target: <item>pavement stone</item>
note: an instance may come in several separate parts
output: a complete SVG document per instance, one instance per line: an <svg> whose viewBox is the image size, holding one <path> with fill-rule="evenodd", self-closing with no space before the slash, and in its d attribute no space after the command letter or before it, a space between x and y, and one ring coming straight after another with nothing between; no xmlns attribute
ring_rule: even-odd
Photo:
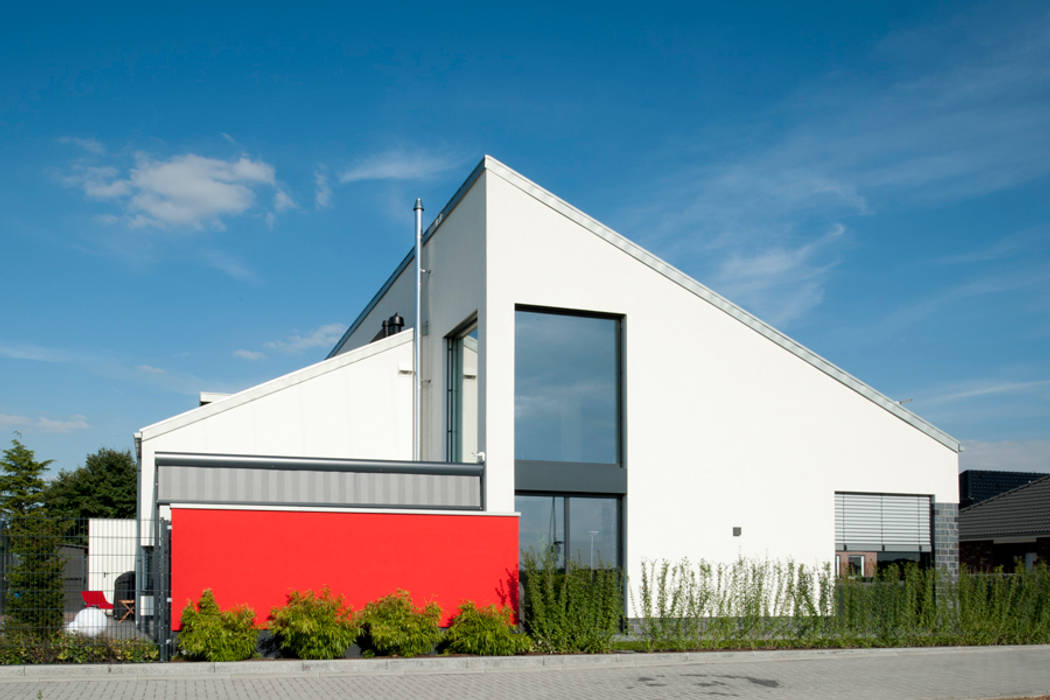
<svg viewBox="0 0 1050 700"><path fill-rule="evenodd" d="M0 698L87 699L159 698L186 699L234 698L405 698L551 698L777 698L783 700L837 698L991 698L1032 696L1050 693L1050 645L1035 646L910 649L749 652L715 652L684 654L629 654L487 658L472 657L319 661L259 661L230 664L186 663L123 665L5 667L0 670Z"/></svg>

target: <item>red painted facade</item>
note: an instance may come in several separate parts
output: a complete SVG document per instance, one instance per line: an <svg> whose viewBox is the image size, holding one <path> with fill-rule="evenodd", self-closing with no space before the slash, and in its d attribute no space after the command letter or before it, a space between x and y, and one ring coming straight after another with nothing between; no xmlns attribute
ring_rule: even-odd
<svg viewBox="0 0 1050 700"><path fill-rule="evenodd" d="M172 627L178 630L181 611L190 599L196 601L206 587L212 589L222 609L245 603L255 609L257 625L264 626L272 608L284 604L290 590L320 589L327 584L334 593L341 593L355 610L400 588L410 592L418 606L434 599L442 608L442 625L446 625L463 601L517 606L518 521L516 516L232 510L176 508L172 510L171 561Z"/></svg>

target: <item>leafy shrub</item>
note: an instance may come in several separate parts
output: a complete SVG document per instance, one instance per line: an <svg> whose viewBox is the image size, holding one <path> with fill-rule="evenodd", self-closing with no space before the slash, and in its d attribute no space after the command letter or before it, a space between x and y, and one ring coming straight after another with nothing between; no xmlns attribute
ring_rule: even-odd
<svg viewBox="0 0 1050 700"><path fill-rule="evenodd" d="M220 610L211 590L205 588L197 606L190 601L181 613L181 628L178 638L178 645L182 654L192 659L211 661L235 661L249 658L254 654L257 640L257 632L253 625L255 614L248 606L239 606L224 612Z"/></svg>
<svg viewBox="0 0 1050 700"><path fill-rule="evenodd" d="M459 611L445 634L444 645L447 653L454 653L484 655L512 655L526 651L531 647L531 641L526 635L518 633L515 626L511 622L511 610L507 608L497 608L494 604L480 609L472 602L468 601L460 606Z"/></svg>
<svg viewBox="0 0 1050 700"><path fill-rule="evenodd" d="M549 552L541 559L531 552L527 552L523 558L522 583L523 587L522 616L525 629L538 649L551 653L561 653L581 651L595 653L609 651L612 647L612 638L618 632L622 614L621 574L619 569L589 568L579 565L570 565L568 571L558 569L553 553Z"/></svg>
<svg viewBox="0 0 1050 700"><path fill-rule="evenodd" d="M274 634L281 649L301 659L329 659L341 657L354 642L360 631L360 625L353 619L352 610L345 606L341 595L333 597L327 585L321 593L292 591L286 606L272 609L270 628Z"/></svg>
<svg viewBox="0 0 1050 700"><path fill-rule="evenodd" d="M381 655L392 655L408 657L431 652L442 636L438 624L442 612L436 603L428 603L421 611L415 607L409 593L403 589L366 605L361 616L362 631L358 642L366 656Z"/></svg>
<svg viewBox="0 0 1050 700"><path fill-rule="evenodd" d="M59 633L48 637L21 634L7 635L0 639L0 664L69 663L137 663L155 661L158 657L158 648L149 640L133 639L86 638L81 636L64 633Z"/></svg>

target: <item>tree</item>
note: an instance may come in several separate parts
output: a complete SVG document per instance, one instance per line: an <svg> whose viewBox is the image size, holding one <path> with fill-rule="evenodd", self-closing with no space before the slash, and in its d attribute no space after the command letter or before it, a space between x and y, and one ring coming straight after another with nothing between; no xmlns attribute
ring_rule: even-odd
<svg viewBox="0 0 1050 700"><path fill-rule="evenodd" d="M44 491L44 500L49 514L68 519L105 518L131 518L135 516L137 499L136 486L137 466L129 451L119 451L107 448L101 448L93 454L88 455L83 466L71 472L62 471Z"/></svg>
<svg viewBox="0 0 1050 700"><path fill-rule="evenodd" d="M43 474L52 460L36 461L34 453L16 437L0 462L0 515L3 519L3 532L15 560L7 576L5 631L10 634L25 634L47 636L61 629L64 603L63 574L64 562L58 552L64 528L62 523L47 516L43 500L45 486Z"/></svg>
<svg viewBox="0 0 1050 700"><path fill-rule="evenodd" d="M0 476L0 515L6 519L29 514L43 507L43 493L45 489L44 473L53 460L36 461L34 452L26 447L18 438L13 438L12 447L4 451L0 466L3 472Z"/></svg>

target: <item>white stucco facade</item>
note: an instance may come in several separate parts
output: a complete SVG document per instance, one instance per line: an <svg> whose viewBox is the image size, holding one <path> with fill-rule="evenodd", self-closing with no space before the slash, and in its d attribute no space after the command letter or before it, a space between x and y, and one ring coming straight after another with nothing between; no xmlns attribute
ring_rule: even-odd
<svg viewBox="0 0 1050 700"><path fill-rule="evenodd" d="M476 446L485 455L484 506L489 513L507 513L515 510L515 309L522 305L607 314L618 318L622 334L622 460L627 486L622 498L624 564L634 578L643 559L688 557L727 561L742 556L794 559L805 563L828 562L834 554L835 492L927 495L936 503L957 504L958 443L951 437L488 156L428 229L422 256L424 275L421 330L422 454L424 461L448 459L448 336L473 320L477 325ZM371 343L383 320L399 313L411 327L414 316L414 270L409 256L324 362L141 430L142 502L149 503L151 456L159 450L409 460L412 446L412 331Z"/></svg>

